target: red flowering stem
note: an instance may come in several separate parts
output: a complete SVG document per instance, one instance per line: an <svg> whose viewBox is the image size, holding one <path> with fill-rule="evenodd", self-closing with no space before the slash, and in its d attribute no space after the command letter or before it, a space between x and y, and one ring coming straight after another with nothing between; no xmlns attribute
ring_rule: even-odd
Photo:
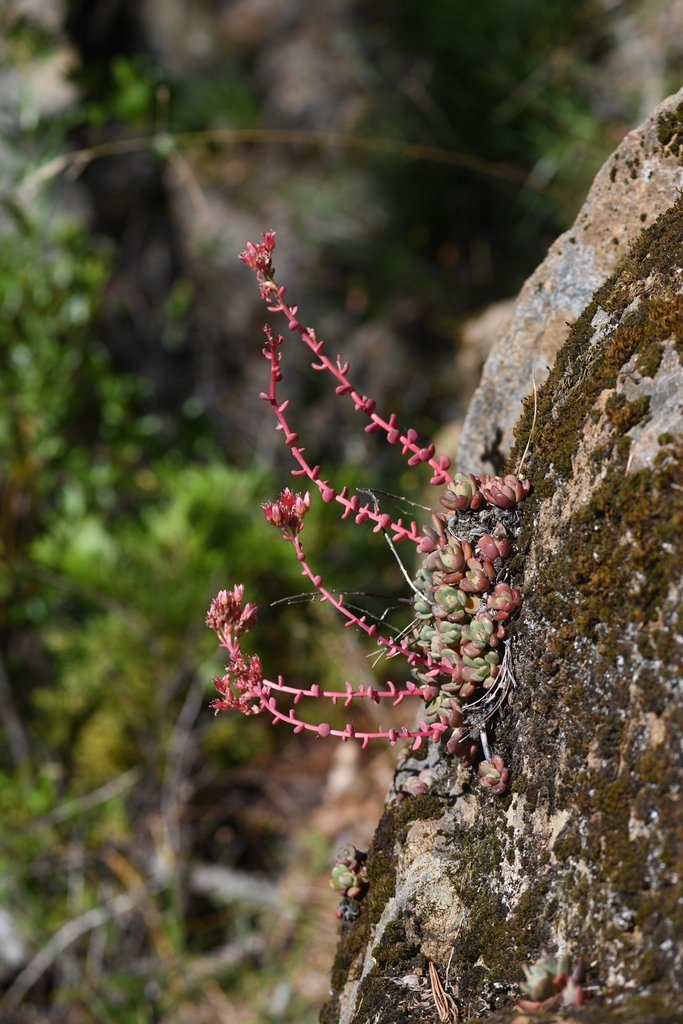
<svg viewBox="0 0 683 1024"><path fill-rule="evenodd" d="M391 745L395 745L400 739L413 739L412 749L417 750L424 740L439 741L446 727L438 723L428 724L421 721L415 730L405 727L380 730L375 732L357 731L351 723L347 723L343 729L334 729L326 723L314 724L302 721L297 718L292 707L286 714L278 708L275 697L263 697L263 707L271 716L274 722L282 722L292 727L295 733L306 731L314 732L321 737L335 736L345 742L353 738L361 741L362 749L366 748L372 739L388 740ZM264 680L263 687L281 690L281 685ZM340 699L345 694L336 694ZM290 691L301 693L305 695L302 691Z"/></svg>
<svg viewBox="0 0 683 1024"><path fill-rule="evenodd" d="M308 689L287 685L282 676L278 676L277 683L270 680L264 680L262 684L264 691L275 691L293 695L295 705L304 698L329 699L334 706L343 701L344 707L350 706L353 700L357 698L367 699L377 704L384 700L392 699L392 706L399 706L406 697L415 698L423 698L423 688L409 680L404 685L405 689L398 689L393 682L388 681L384 684L387 689L377 689L371 686L354 689L349 681L345 681L345 690L323 690L316 684L312 684Z"/></svg>
<svg viewBox="0 0 683 1024"><path fill-rule="evenodd" d="M422 448L417 442L419 433L411 428L403 433L399 430L397 417L392 413L387 421L375 412L375 400L357 391L348 379L349 363L342 361L339 355L334 363L324 352L325 341L318 341L312 328L304 327L297 315L299 306L290 306L285 300L285 287L275 282L273 278L265 278L269 290L267 296L270 303L267 311L286 315L290 331L295 331L306 346L316 356L311 363L312 370L331 373L337 382L336 394L347 394L352 401L356 413L363 413L371 420L366 429L367 434L384 431L389 444L401 444L401 455L409 457L408 466L418 466L425 462L434 470L430 482L436 485L449 482L452 478L449 469L452 461L444 455L437 460L433 443Z"/></svg>
<svg viewBox="0 0 683 1024"><path fill-rule="evenodd" d="M448 471L451 461L447 456L435 457L435 447L431 444L424 448L417 444L418 434L412 428L404 432L399 429L397 417L392 413L388 421L376 414L374 400L360 394L353 386L348 377L349 363L342 363L339 355L334 363L324 354L324 342L318 340L313 329L305 327L297 317L298 307L288 305L285 299L286 288L276 283L272 257L276 244L275 231L268 231L263 234L261 242L255 244L248 242L245 250L240 254L240 258L256 275L261 296L268 304L269 311L283 314L287 319L290 330L296 332L315 357L311 365L316 371L329 372L338 383L336 389L338 395L350 395L356 410L366 415L371 422L365 428L368 433L383 431L389 444L400 444L410 466L426 463L433 469L432 484L441 485L453 480Z"/></svg>
<svg viewBox="0 0 683 1024"><path fill-rule="evenodd" d="M337 381L336 394L349 396L354 404L355 410L366 415L371 422L364 429L369 433L383 431L391 445L400 444L402 453L407 459L408 465L415 466L426 463L433 469L433 475L430 482L436 486L449 482L452 478L448 471L451 461L447 456L436 457L433 443L423 448L417 443L418 433L411 428L404 432L399 429L397 417L392 413L388 421L375 412L375 401L367 396L361 395L353 386L348 377L349 363L341 361L339 355L334 363L324 354L324 342L317 339L314 329L305 327L297 317L298 307L288 305L285 299L285 287L277 284L273 277L264 275L262 295L271 303L268 307L270 312L281 313L287 318L289 329L297 333L316 358L310 363L313 369L321 372L328 371Z"/></svg>
<svg viewBox="0 0 683 1024"><path fill-rule="evenodd" d="M298 434L292 429L286 416L290 400L278 401L277 386L282 379L280 347L283 341L282 336L275 337L267 324L264 328L268 341L262 352L270 364L270 380L268 393L262 392L260 397L270 405L277 422L277 428L283 432L286 444L300 468L292 471L292 475L306 477L315 484L326 504L335 500L344 507L343 519L353 515L356 523L360 524L368 520L374 523L373 531L392 530L394 542L409 540L418 545L423 539L416 522L412 521L408 528L400 518L394 522L388 513L383 513L367 504L363 504L357 495L350 497L347 486L337 493L329 481L321 478L319 465L311 466L305 456L305 448L298 445Z"/></svg>
<svg viewBox="0 0 683 1024"><path fill-rule="evenodd" d="M391 638L380 634L376 624L367 622L365 614L358 616L344 605L344 593L335 595L325 587L322 576L313 572L308 563L303 546L298 535L292 538L297 558L301 566L302 575L309 579L321 596L323 601L331 604L347 621L347 627L356 626L376 642L378 646L384 647L388 653L388 657L403 656L411 667L421 666L430 669L435 667L434 661L430 658L426 658L402 643L397 643ZM444 666L447 672L453 667L447 662Z"/></svg>
<svg viewBox="0 0 683 1024"><path fill-rule="evenodd" d="M437 743L446 727L442 724L420 722L416 729L387 729L374 732L359 732L349 723L342 729L333 729L326 723L315 725L297 719L293 706L285 714L277 705L277 694L285 694L296 705L305 698L329 700L333 706L342 701L347 708L355 698L362 698L377 703L389 698L396 707L407 697L427 698L429 689L408 681L400 689L390 680L382 690L371 686L355 688L346 680L344 690L323 690L316 684L306 688L289 686L280 675L276 681L264 679L260 659L256 656L245 656L241 650L240 637L251 629L258 613L255 605L243 603L243 586L237 585L231 591L223 590L212 600L206 623L218 636L222 646L228 650L231 658L223 676L213 680L220 697L211 703L216 711L239 710L248 716L266 711L274 721L287 722L296 732L311 731L322 737L332 735L345 740L356 737L366 747L371 739L388 739L393 745L400 738L413 739L413 749L417 749L426 737ZM288 492L278 505L270 506L268 512L272 520L274 511L291 513L288 523L294 531L289 537L295 541L302 522L295 522L294 515L300 507L299 521L308 507L305 499Z"/></svg>

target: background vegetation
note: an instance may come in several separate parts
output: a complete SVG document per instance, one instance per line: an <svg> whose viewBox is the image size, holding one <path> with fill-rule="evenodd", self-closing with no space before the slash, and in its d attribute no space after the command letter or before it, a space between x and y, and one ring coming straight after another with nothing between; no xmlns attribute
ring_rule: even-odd
<svg viewBox="0 0 683 1024"><path fill-rule="evenodd" d="M263 611L259 644L273 671L339 682L341 671L369 672L364 652L315 605L270 603L302 589L288 550L260 519L257 508L287 481L287 468L257 397L264 378L259 337L264 313L236 253L266 227L279 231L278 265L320 334L349 354L362 388L429 435L462 415L469 387L457 372L462 323L490 302L513 294L578 208L596 168L625 130L679 84L680 50L663 17L677 5L548 0L372 4L250 2L180 4L104 0L34 5L14 0L0 11L0 227L0 727L0 979L10 1019L51 1022L313 1022L324 995L335 930L333 897L324 877L340 840L363 841L392 764L386 751L346 768L346 788L333 784L336 752L243 720L210 715L211 677L222 667L202 623L210 598L219 587L243 580ZM295 358L290 389L304 430L338 478L416 498L422 481L364 442ZM403 582L389 555L318 508L307 523L309 546L325 553L326 578L395 600ZM642 46L635 71L629 44Z"/></svg>

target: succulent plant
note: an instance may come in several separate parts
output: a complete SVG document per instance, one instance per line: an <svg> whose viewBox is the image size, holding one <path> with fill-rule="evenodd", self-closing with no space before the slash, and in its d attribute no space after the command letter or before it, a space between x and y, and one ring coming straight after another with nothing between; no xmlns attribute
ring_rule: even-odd
<svg viewBox="0 0 683 1024"><path fill-rule="evenodd" d="M453 613L462 610L464 603L460 593L457 589L446 584L442 584L434 589L433 595L434 599L434 615L440 618L446 618Z"/></svg>
<svg viewBox="0 0 683 1024"><path fill-rule="evenodd" d="M464 577L459 582L458 587L467 593L482 593L490 589L492 584L496 577L496 573L492 564L487 560L481 561L471 556L467 561L467 571Z"/></svg>
<svg viewBox="0 0 683 1024"><path fill-rule="evenodd" d="M479 479L472 474L455 473L444 494L440 500L442 505L450 511L478 510L483 505L485 500L479 488Z"/></svg>
<svg viewBox="0 0 683 1024"><path fill-rule="evenodd" d="M365 866L367 859L367 853L360 851L351 843L339 849L337 855L336 862L331 872L330 886L342 896L356 900L362 895L367 883Z"/></svg>
<svg viewBox="0 0 683 1024"><path fill-rule="evenodd" d="M461 628L461 644L465 645L470 643L481 644L483 649L487 647L495 647L505 635L505 630L501 623L494 620L490 613L481 609L470 622Z"/></svg>
<svg viewBox="0 0 683 1024"><path fill-rule="evenodd" d="M469 765L473 764L476 760L479 753L479 746L477 742L473 740L469 733L469 729L465 726L460 726L452 729L446 744L446 748L450 754L461 760L464 764Z"/></svg>
<svg viewBox="0 0 683 1024"><path fill-rule="evenodd" d="M256 624L256 607L243 601L243 587L219 593L206 618L230 658L223 676L214 680L220 698L212 703L216 711L237 710L249 715L263 713L299 732L308 731L324 738L359 739L364 747L373 739L410 739L416 751L424 741L444 742L448 751L469 766L485 753L479 772L481 785L493 793L504 792L509 772L499 756L490 754L485 729L486 720L500 706L510 682L508 622L521 603L520 591L505 581L505 568L519 524L516 507L530 492L530 483L512 474L493 476L450 471L450 458L436 455L434 445L420 443L417 430L401 428L394 412L385 419L376 410L375 402L352 385L347 361L327 356L324 342L300 320L297 307L289 304L272 264L276 234L266 231L260 243L249 243L240 258L255 272L261 295L271 313L281 314L312 357L311 368L333 378L337 395L349 397L356 411L366 418L365 432L383 434L388 444L398 446L409 466L428 465L432 470L431 484L446 488L440 500L445 511L433 512L429 526L408 525L384 512L372 493L370 502L345 487L338 491L311 461L288 417L289 402L280 395L284 338L266 325L263 355L269 366L269 382L261 397L268 405L296 466L292 472L326 503L336 503L341 509L341 518L385 534L390 544L411 541L423 560L412 582L413 624L409 635L380 632L381 625L346 603L346 595L329 589L310 565L301 536L312 499L308 491L300 495L285 487L276 500L262 506L266 518L292 546L302 574L323 600L391 657L402 656L410 666L411 680L397 684L388 680L381 688L344 681L342 689L327 690L313 682L308 688L288 683L283 677L265 678L259 657L242 653L240 638ZM410 697L423 701L424 716L414 728L380 725L373 731L358 731L350 721L343 727L307 720L302 710L310 699L348 706L359 699L397 704ZM332 884L352 908L365 883L363 856L352 846L341 852L332 873ZM430 779L418 777L412 785L420 792Z"/></svg>
<svg viewBox="0 0 683 1024"><path fill-rule="evenodd" d="M553 1005L572 1006L582 1006L585 1001L585 991L583 987L584 970L582 961L578 960L572 971L569 957L556 957L543 953L532 965L523 967L525 978L520 987L528 997L518 1001L517 1008L524 1011L534 1012Z"/></svg>
<svg viewBox="0 0 683 1024"><path fill-rule="evenodd" d="M506 583L502 582L495 585L492 593L487 596L486 603L492 617L496 621L502 622L508 619L517 609L521 604L522 599L521 592L516 588L510 586Z"/></svg>
<svg viewBox="0 0 683 1024"><path fill-rule="evenodd" d="M463 654L462 659L463 666L461 673L462 679L466 682L482 684L485 688L490 688L498 674L500 663L500 655L495 651L490 651L484 655L473 658Z"/></svg>
<svg viewBox="0 0 683 1024"><path fill-rule="evenodd" d="M483 476L480 481L480 491L485 500L490 504L505 510L510 510L530 492L530 482L526 480L521 480L514 475L509 474L503 477L493 476Z"/></svg>
<svg viewBox="0 0 683 1024"><path fill-rule="evenodd" d="M478 771L478 776L481 787L495 795L502 795L506 792L509 775L509 771L506 767L503 758L498 755L494 755L490 760L484 760L479 764Z"/></svg>
<svg viewBox="0 0 683 1024"><path fill-rule="evenodd" d="M482 534L477 541L477 549L485 559L492 563L499 559L504 559L509 556L511 549L510 541L504 530L501 535Z"/></svg>
<svg viewBox="0 0 683 1024"><path fill-rule="evenodd" d="M401 784L400 793L407 795L422 795L430 790L437 778L437 772L432 768L424 768L416 775L411 776Z"/></svg>

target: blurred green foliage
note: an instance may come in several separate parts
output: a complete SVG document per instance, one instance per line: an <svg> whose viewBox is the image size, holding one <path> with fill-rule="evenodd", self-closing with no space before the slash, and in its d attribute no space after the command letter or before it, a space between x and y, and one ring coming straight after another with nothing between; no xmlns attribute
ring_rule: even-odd
<svg viewBox="0 0 683 1024"><path fill-rule="evenodd" d="M140 490L135 474L154 447L157 425L154 418L131 415L144 388L140 381L113 373L107 350L97 342L96 322L109 267L108 255L89 239L83 229L65 222L55 227L7 205L3 245L0 249L0 304L3 314L0 342L0 455L3 495L0 525L0 593L5 597L4 626L42 620L45 614L30 582L20 572L28 544L47 527L58 501L75 500L75 494L103 517L124 506Z"/></svg>
<svg viewBox="0 0 683 1024"><path fill-rule="evenodd" d="M68 945L48 974L52 1007L68 1006L94 1020L146 1021L149 984L160 987L159 1006L167 1012L195 995L194 977L172 978L194 940L197 923L180 888L184 847L163 834L170 821L179 821L194 791L186 782L190 764L218 776L271 751L285 737L261 721L214 720L209 707L212 675L222 672L223 660L203 622L210 599L219 588L240 580L264 611L256 643L272 671L299 673L302 648L317 645L307 669L330 681L340 679L335 647L324 643L330 621L317 613L303 616L298 605L269 610L270 602L302 590L298 567L290 549L258 513L259 504L278 489L262 468L236 469L217 459L190 462L177 450L166 451L159 421L142 412L146 388L140 380L114 371L106 349L97 340L109 255L68 222L54 223L9 209L0 256L0 303L5 313L0 341L1 586L0 638L31 758L13 767L8 746L0 757L0 903L15 915L31 945L104 906L106 920ZM365 538L351 530L340 544L336 516L319 503L306 526L312 547L326 546L333 571L366 564ZM106 919L107 907L143 881L149 886L151 865L166 857L170 873L136 910ZM263 928L261 917L236 908L223 924L243 937ZM92 932L98 932L98 967L84 974ZM170 299L174 322L188 305L181 290ZM241 984L241 968L228 973L227 987ZM142 969L127 968L141 949L146 957Z"/></svg>

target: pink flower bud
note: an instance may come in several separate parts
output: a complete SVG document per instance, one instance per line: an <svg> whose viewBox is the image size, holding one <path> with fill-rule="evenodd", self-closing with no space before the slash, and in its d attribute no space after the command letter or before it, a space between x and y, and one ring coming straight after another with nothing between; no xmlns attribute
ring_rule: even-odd
<svg viewBox="0 0 683 1024"><path fill-rule="evenodd" d="M311 504L310 494L307 492L303 495L293 493L289 488L285 488L281 493L277 501L272 503L265 503L262 507L267 521L281 530L286 539L290 540L297 536L303 527L303 519Z"/></svg>

